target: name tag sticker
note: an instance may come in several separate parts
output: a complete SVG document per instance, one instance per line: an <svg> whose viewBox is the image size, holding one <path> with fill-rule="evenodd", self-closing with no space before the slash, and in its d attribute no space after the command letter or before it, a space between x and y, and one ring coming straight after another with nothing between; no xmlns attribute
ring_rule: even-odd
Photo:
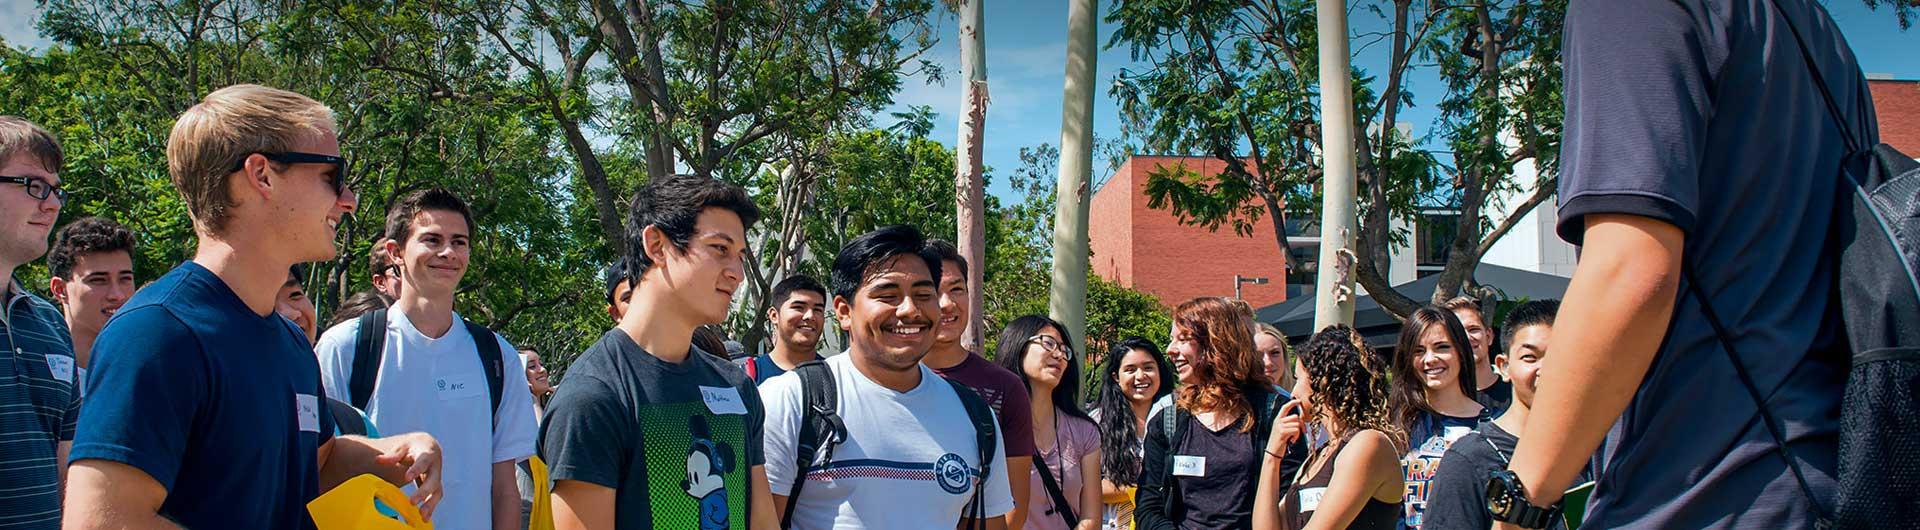
<svg viewBox="0 0 1920 530"><path fill-rule="evenodd" d="M1175 455L1174 461L1173 475L1178 476L1205 477L1205 457L1199 456Z"/></svg>
<svg viewBox="0 0 1920 530"><path fill-rule="evenodd" d="M747 410L737 389L732 387L712 387L700 386L699 390L706 405L711 413L721 415L740 415L747 414Z"/></svg>
<svg viewBox="0 0 1920 530"><path fill-rule="evenodd" d="M63 355L47 355L46 358L52 377L60 382L73 383L75 373L74 368L74 360L71 356Z"/></svg>
<svg viewBox="0 0 1920 530"><path fill-rule="evenodd" d="M487 392L484 382L477 381L470 375L459 375L437 376L434 383L436 392L440 400L451 400L482 396Z"/></svg>
<svg viewBox="0 0 1920 530"><path fill-rule="evenodd" d="M296 394L296 410L299 428L303 432L312 432L317 433L319 429L319 413L318 400L315 395L301 394Z"/></svg>
<svg viewBox="0 0 1920 530"><path fill-rule="evenodd" d="M1300 512L1311 512L1316 511L1318 505L1324 496L1327 488L1323 487L1316 487L1314 488L1305 488L1300 491L1298 506Z"/></svg>

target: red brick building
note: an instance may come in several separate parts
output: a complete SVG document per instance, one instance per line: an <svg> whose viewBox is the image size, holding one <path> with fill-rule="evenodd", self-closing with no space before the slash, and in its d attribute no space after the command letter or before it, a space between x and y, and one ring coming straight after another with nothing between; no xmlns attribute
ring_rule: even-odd
<svg viewBox="0 0 1920 530"><path fill-rule="evenodd" d="M1881 141L1909 155L1920 156L1920 80L1869 79L1869 86L1875 106L1878 126L1881 135Z"/></svg>
<svg viewBox="0 0 1920 530"><path fill-rule="evenodd" d="M1241 295L1257 308L1286 300L1284 261L1273 235L1271 222L1263 216L1248 238L1235 233L1230 224L1223 224L1218 231L1181 224L1171 211L1150 209L1145 187L1149 175L1157 168L1183 166L1201 175L1214 175L1225 171L1225 163L1209 157L1136 156L1125 162L1090 200L1089 225L1092 270L1102 277L1156 296L1169 307L1199 296L1233 296L1236 276L1268 279L1266 285L1241 284Z"/></svg>

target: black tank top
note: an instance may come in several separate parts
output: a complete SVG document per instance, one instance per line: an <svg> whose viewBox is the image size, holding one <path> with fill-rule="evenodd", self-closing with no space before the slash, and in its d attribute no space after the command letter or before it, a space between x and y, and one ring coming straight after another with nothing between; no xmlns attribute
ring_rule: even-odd
<svg viewBox="0 0 1920 530"><path fill-rule="evenodd" d="M1334 454L1327 457L1316 474L1304 482L1296 482L1284 499L1286 511L1281 518L1282 528L1289 530L1303 529L1312 517L1331 480L1339 452L1344 450L1346 443L1343 439L1334 449ZM1369 495L1367 501L1355 519L1346 527L1350 530L1397 530L1401 515L1401 504L1381 502ZM1302 466L1311 466L1319 455L1315 454ZM1324 451L1330 447L1324 447L1315 451Z"/></svg>

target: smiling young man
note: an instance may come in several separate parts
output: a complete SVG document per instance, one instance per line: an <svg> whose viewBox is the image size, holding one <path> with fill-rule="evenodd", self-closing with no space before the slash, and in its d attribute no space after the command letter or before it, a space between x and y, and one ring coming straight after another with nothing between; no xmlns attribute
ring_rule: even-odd
<svg viewBox="0 0 1920 530"><path fill-rule="evenodd" d="M31 529L55 529L61 525L61 489L80 405L72 343L59 311L46 301L31 294L13 278L14 270L46 254L48 236L65 200L58 174L64 158L56 139L41 127L14 116L0 116L0 278L7 282L0 290L0 334L8 348L0 351L0 364L12 367L0 381L0 462L7 462L0 474L0 527Z"/></svg>
<svg viewBox="0 0 1920 530"><path fill-rule="evenodd" d="M314 528L305 504L346 479L372 472L393 483L419 485L411 499L429 515L440 498L440 446L429 434L413 433L378 439L333 435L333 418L322 410L320 374L301 331L274 312L275 298L292 264L334 258L333 239L341 217L355 210L357 198L348 187L332 110L303 95L255 85L236 85L213 92L180 116L167 142L169 170L191 216L198 241L195 257L136 293L103 330L95 342L88 403L77 429L65 497L68 530L136 528Z"/></svg>
<svg viewBox="0 0 1920 530"><path fill-rule="evenodd" d="M622 257L604 269L602 273L605 289L607 306L606 311L608 315L616 324L622 320L631 303L633 284L630 280L626 264L626 259Z"/></svg>
<svg viewBox="0 0 1920 530"><path fill-rule="evenodd" d="M399 295L391 307L333 327L323 334L316 347L327 396L365 410L381 432L425 431L440 440L445 452L443 485L448 496L436 512L435 523L450 528L519 528L519 495L513 464L532 455L536 428L529 393L516 391L527 384L515 348L499 335L465 319L453 310L454 298L471 258L471 213L465 202L447 190L435 188L409 193L388 210L383 244L399 278Z"/></svg>
<svg viewBox="0 0 1920 530"><path fill-rule="evenodd" d="M1476 371L1474 380L1477 393L1476 401L1496 416L1511 403L1513 392L1512 384L1494 371L1490 350L1493 346L1494 330L1486 324L1484 315L1477 301L1464 296L1451 299L1441 306L1454 314L1466 331L1473 352Z"/></svg>
<svg viewBox="0 0 1920 530"><path fill-rule="evenodd" d="M922 363L933 343L940 312L937 289L941 271L939 256L930 251L917 228L894 225L859 236L845 245L834 261L832 277L835 312L842 329L849 333L849 350L820 364L832 378L817 382L834 386L836 413L845 426L845 440L825 450L826 461L814 457L804 469L798 469L800 439L808 414L805 371L796 371L769 381L765 384L767 476L778 504L785 507L795 486L805 485L791 507L790 527L808 529L969 528L979 524L991 529L1007 529L1003 516L1013 508L999 435L991 437L991 462L981 462L981 433L968 409L969 399L983 410L986 404L958 383L949 383ZM970 506L980 518L966 518Z"/></svg>
<svg viewBox="0 0 1920 530"><path fill-rule="evenodd" d="M710 178L680 175L655 179L636 192L630 207L623 250L634 278L630 309L617 324L570 365L541 426L539 454L551 468L553 524L560 530L681 528L771 530L777 526L762 464L763 410L753 382L729 362L691 346L696 327L722 322L743 279L747 229L759 218L759 211L742 188Z"/></svg>
<svg viewBox="0 0 1920 530"><path fill-rule="evenodd" d="M62 309L73 343L74 360L76 365L76 389L84 396L84 383L94 341L107 321L133 294L137 286L133 266L134 235L127 228L111 220L98 217L86 217L69 223L59 231L48 257L49 291Z"/></svg>
<svg viewBox="0 0 1920 530"><path fill-rule="evenodd" d="M1491 529L1493 521L1487 507L1486 478L1505 468L1520 437L1524 436L1524 427L1541 380L1556 315L1560 307L1559 300L1536 300L1519 304L1507 314L1501 342L1508 350L1494 359L1504 376L1512 382L1513 401L1503 413L1490 421L1483 421L1474 430L1455 441L1445 453L1430 484L1425 524L1427 528L1477 530ZM1565 528L1562 520L1551 527Z"/></svg>
<svg viewBox="0 0 1920 530"><path fill-rule="evenodd" d="M826 290L817 280L802 274L795 274L780 281L773 287L771 299L776 303L767 312L774 331L772 351L764 355L745 357L734 361L758 384L782 374L805 362L821 359L818 349L826 312Z"/></svg>
<svg viewBox="0 0 1920 530"><path fill-rule="evenodd" d="M290 268L288 276L276 295L276 312L294 323L304 332L310 343L317 340L319 332L317 317L317 310L310 297L307 296L303 282L307 275L308 267L304 264L297 264Z"/></svg>
<svg viewBox="0 0 1920 530"><path fill-rule="evenodd" d="M952 243L938 239L929 240L928 249L940 259L938 300L940 315L932 348L923 362L940 376L962 384L980 395L993 408L1005 444L1007 469L1010 477L1028 477L1037 448L1033 435L1031 399L1026 383L1020 376L965 348L961 342L969 309L967 263ZM1013 480L1010 484L1015 505L1008 517L1008 528L1024 528L1031 483L1027 480Z"/></svg>

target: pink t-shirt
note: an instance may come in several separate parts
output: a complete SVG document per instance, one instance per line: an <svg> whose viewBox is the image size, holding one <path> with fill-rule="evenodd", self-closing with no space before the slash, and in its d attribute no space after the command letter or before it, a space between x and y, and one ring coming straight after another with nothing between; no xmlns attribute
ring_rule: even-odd
<svg viewBox="0 0 1920 530"><path fill-rule="evenodd" d="M1030 477L1030 498L1027 504L1029 510L1025 526L1026 530L1070 530L1056 509L1054 503L1044 486L1039 474L1039 467L1044 465L1061 487L1063 494L1072 506L1074 514L1083 519L1101 517L1102 506L1080 506L1083 487L1090 487L1082 482L1082 462L1085 456L1100 449L1100 440L1096 425L1091 421L1055 411L1058 420L1057 441L1054 447L1039 449L1034 460L1035 468ZM1100 484L1096 483L1089 486L1097 489Z"/></svg>

